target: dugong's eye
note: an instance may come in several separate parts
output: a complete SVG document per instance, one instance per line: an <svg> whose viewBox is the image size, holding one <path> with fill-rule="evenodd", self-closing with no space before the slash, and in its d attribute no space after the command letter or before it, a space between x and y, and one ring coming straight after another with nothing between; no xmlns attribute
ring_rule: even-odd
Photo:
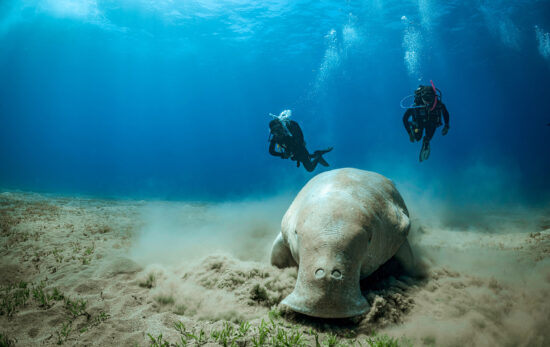
<svg viewBox="0 0 550 347"><path fill-rule="evenodd" d="M294 231L295 234L298 234L298 232L296 228Z"/></svg>

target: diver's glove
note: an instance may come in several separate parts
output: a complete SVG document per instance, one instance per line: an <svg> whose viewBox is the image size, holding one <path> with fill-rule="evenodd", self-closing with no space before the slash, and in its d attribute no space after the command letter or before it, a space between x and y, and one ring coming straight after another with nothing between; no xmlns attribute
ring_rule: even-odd
<svg viewBox="0 0 550 347"><path fill-rule="evenodd" d="M442 130L442 135L445 136L448 132L449 128L448 124L447 126L446 124Z"/></svg>
<svg viewBox="0 0 550 347"><path fill-rule="evenodd" d="M410 140L410 142L414 142L415 140L414 134L411 132L413 131L409 132L408 132Z"/></svg>

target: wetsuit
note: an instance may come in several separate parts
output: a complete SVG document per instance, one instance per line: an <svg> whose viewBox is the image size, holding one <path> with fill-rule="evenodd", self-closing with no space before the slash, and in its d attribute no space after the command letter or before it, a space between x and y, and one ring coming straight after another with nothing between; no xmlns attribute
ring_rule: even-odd
<svg viewBox="0 0 550 347"><path fill-rule="evenodd" d="M442 125L441 118L443 116L445 127L449 127L449 114L445 106L442 102L438 102L433 111L430 111L431 106L429 106L418 108L408 108L403 117L403 123L405 128L409 135L417 141L422 140L423 131L425 130L424 142L429 142L435 133L436 128ZM412 115L412 122L408 120Z"/></svg>
<svg viewBox="0 0 550 347"><path fill-rule="evenodd" d="M271 135L269 149L269 153L274 156L278 156L284 159L288 158L297 161L297 166L299 166L301 162L309 173L314 170L318 163L320 163L325 166L329 164L320 156L330 150L321 151L317 151L312 155L307 151L303 133L298 123L292 120L286 122L286 130L285 128L280 120L275 119L270 122ZM276 145L280 146L283 151L276 151Z"/></svg>

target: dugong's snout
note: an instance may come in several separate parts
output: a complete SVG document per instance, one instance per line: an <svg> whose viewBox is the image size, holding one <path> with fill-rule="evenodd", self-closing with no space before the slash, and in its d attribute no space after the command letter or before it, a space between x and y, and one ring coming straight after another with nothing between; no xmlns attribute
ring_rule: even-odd
<svg viewBox="0 0 550 347"><path fill-rule="evenodd" d="M305 271L300 270L298 276L296 286L293 292L280 303L297 312L314 317L327 318L344 318L356 316L366 313L370 307L361 293L357 276L349 276L340 269L326 269L321 267L308 271L312 273L304 274Z"/></svg>

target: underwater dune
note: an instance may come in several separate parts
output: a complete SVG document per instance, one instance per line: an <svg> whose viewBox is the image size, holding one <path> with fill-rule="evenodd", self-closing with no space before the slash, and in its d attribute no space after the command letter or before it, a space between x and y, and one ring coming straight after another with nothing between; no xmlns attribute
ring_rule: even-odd
<svg viewBox="0 0 550 347"><path fill-rule="evenodd" d="M297 270L273 268L268 261L271 244L279 230L280 219L292 200L290 196L225 203L107 200L44 196L31 193L3 192L0 199L0 345L32 346L39 345L139 345L228 345L246 346L269 345L340 345L489 346L548 346L550 342L550 230L550 210L492 211L481 218L455 217L460 223L443 224L433 217L413 216L409 239L421 266L421 276L413 277L392 270L390 264L364 281L361 288L372 309L365 315L345 320L313 319L291 312L277 304L295 288Z"/></svg>

